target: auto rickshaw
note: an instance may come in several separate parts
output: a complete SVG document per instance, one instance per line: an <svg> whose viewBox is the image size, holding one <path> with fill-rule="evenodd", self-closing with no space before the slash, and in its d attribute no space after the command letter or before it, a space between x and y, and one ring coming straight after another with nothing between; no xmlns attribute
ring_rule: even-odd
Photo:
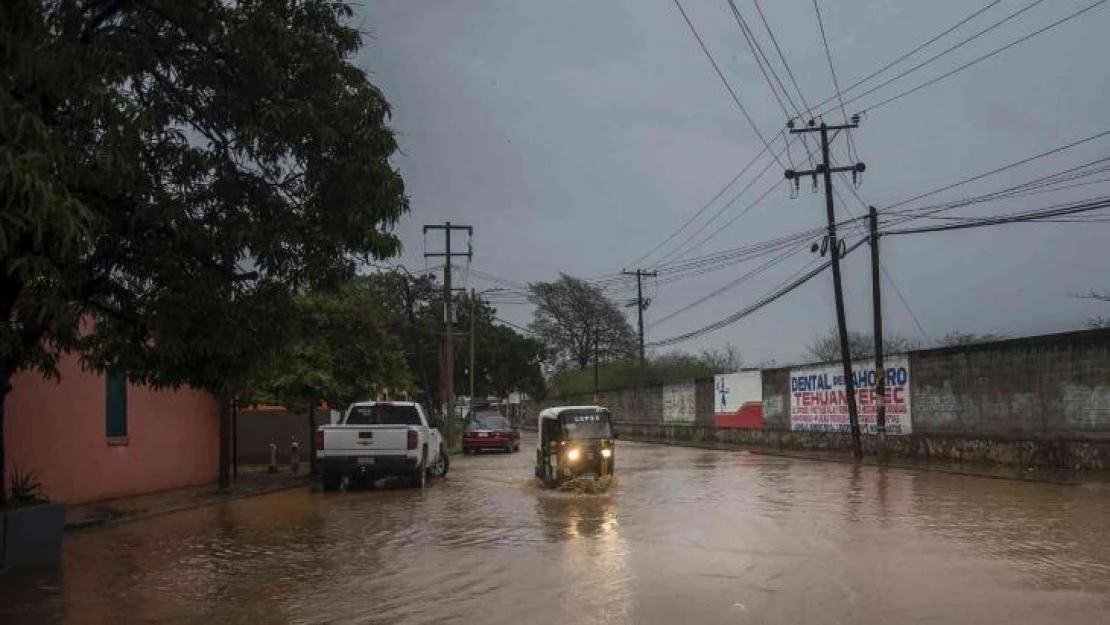
<svg viewBox="0 0 1110 625"><path fill-rule="evenodd" d="M609 477L613 474L615 455L615 438L608 409L598 406L570 406L544 409L539 415L535 473L547 486L558 486L573 479Z"/></svg>

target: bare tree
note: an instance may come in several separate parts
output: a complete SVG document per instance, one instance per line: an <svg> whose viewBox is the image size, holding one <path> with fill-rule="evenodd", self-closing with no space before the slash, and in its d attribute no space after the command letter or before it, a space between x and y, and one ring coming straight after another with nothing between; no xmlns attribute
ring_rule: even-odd
<svg viewBox="0 0 1110 625"><path fill-rule="evenodd" d="M1072 296L1081 299L1086 299L1104 302L1110 302L1110 292L1100 292L1092 289L1088 294ZM1094 329L1110 327L1110 318L1099 315L1094 317L1088 318L1087 323L1088 327Z"/></svg>
<svg viewBox="0 0 1110 625"><path fill-rule="evenodd" d="M529 299L536 307L531 328L547 346L554 365L558 370L573 366L584 370L593 361L596 341L599 359L608 361L634 357L638 352L638 341L636 333L615 303L598 288L580 279L562 273L558 281L531 283Z"/></svg>
<svg viewBox="0 0 1110 625"><path fill-rule="evenodd" d="M715 373L727 373L736 371L742 366L742 360L740 352L734 345L727 343L723 347L706 349L701 352L700 360L711 369Z"/></svg>
<svg viewBox="0 0 1110 625"><path fill-rule="evenodd" d="M816 337L807 347L807 355L813 360L821 362L839 360L841 356L839 332L834 328ZM852 360L874 358L874 339L872 335L854 331L850 331L848 337L849 349ZM884 354L900 354L920 347L916 341L897 335L885 335L884 340Z"/></svg>
<svg viewBox="0 0 1110 625"><path fill-rule="evenodd" d="M999 341L1008 338L1006 335L995 333L976 333L957 331L952 331L944 335L939 342L939 346L955 346L966 345Z"/></svg>

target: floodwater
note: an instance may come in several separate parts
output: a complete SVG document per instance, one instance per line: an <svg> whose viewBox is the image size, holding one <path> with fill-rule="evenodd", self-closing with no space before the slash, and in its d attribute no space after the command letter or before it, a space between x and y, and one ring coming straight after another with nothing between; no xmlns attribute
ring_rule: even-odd
<svg viewBox="0 0 1110 625"><path fill-rule="evenodd" d="M62 564L57 570L0 578L0 623L561 623L829 623L874 624L911 623L1110 623L1110 487L1061 486L735 453L619 442L616 485L605 496L545 492L532 483L529 439L519 454L457 457L448 479L431 481L423 491L405 489L323 494L306 488L68 535Z"/></svg>

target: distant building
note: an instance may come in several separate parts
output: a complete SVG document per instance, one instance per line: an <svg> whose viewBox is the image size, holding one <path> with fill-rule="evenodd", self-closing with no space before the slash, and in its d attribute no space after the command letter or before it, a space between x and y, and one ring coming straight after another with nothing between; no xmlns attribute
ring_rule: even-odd
<svg viewBox="0 0 1110 625"><path fill-rule="evenodd" d="M76 356L66 355L59 361L60 381L46 379L31 371L14 376L5 407L5 443L9 474L15 468L36 473L51 500L72 504L215 482L218 478L219 402L210 393L189 389L159 391L127 382L123 376L91 373L82 368Z"/></svg>

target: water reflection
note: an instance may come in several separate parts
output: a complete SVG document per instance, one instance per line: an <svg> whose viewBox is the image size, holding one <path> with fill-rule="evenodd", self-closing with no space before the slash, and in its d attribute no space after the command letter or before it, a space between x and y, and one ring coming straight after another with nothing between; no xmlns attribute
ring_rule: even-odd
<svg viewBox="0 0 1110 625"><path fill-rule="evenodd" d="M622 442L616 488L604 495L566 494L534 487L530 460L525 454L459 458L450 477L421 490L402 489L330 494L294 491L69 535L59 570L0 578L0 623L118 622L215 623L301 622L668 623L685 622L982 622L987 623L1102 622L1110 593L1110 542L1103 527L1110 516L1110 488L1064 487Z"/></svg>

